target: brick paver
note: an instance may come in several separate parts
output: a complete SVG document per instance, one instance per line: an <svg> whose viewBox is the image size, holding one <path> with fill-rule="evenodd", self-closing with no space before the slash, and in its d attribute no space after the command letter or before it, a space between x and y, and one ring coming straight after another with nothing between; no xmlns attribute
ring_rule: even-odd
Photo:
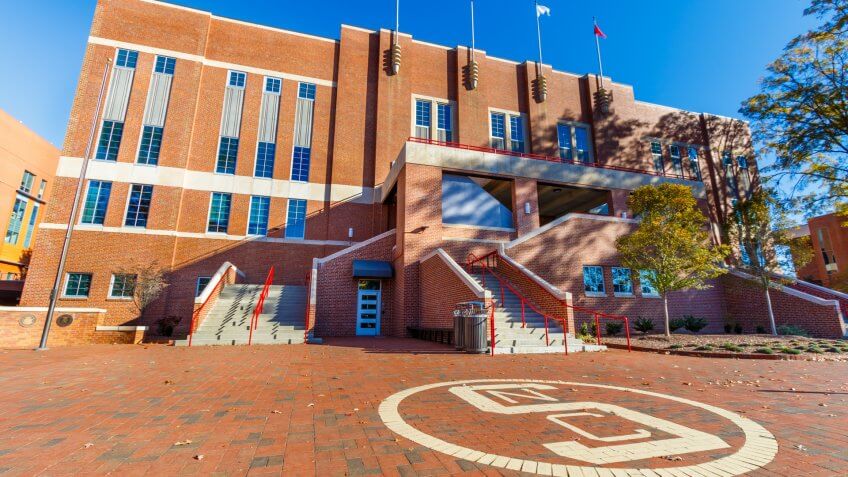
<svg viewBox="0 0 848 477"><path fill-rule="evenodd" d="M643 457L637 461L600 465L605 468L670 468L708 463L739 451L746 441L744 431L726 418L703 408L646 394L580 384L613 386L657 393L720 408L759 424L776 438L779 448L776 458L750 475L848 475L848 364L835 362L759 361L693 358L617 351L595 354L508 356L489 357L455 354L445 347L416 340L375 339L332 339L327 345L181 348L161 346L96 346L53 349L42 354L26 350L0 352L0 475L279 475L518 475L520 470L550 474L591 464L555 454L545 443L572 441L594 449L600 442L560 425L544 413L493 414L479 411L444 385L403 398L397 408L402 421L429 436L482 453L457 457L398 435L385 424L378 409L392 395L414 387L464 380L539 380L575 382L538 393L564 401L608 403L718 437L727 447L672 456ZM600 438L650 431L652 437L628 442L644 442L674 438L674 432L639 424L613 413L598 417L583 414L559 419ZM486 454L524 460L518 470L481 464ZM545 400L508 395L505 404L537 404Z"/></svg>

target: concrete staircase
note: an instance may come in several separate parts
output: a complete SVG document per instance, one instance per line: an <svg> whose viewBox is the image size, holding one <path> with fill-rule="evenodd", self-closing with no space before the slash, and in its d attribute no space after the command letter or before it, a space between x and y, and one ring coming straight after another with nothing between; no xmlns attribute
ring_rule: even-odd
<svg viewBox="0 0 848 477"><path fill-rule="evenodd" d="M256 303L264 285L237 284L224 287L213 307L195 333L192 340L192 346L211 345L240 345L247 344L250 331L249 327ZM252 337L252 344L287 344L304 343L304 320L306 309L307 291L305 286L271 285ZM175 341L175 346L187 346L188 339Z"/></svg>
<svg viewBox="0 0 848 477"><path fill-rule="evenodd" d="M552 319L548 319L548 337L549 345L546 346L544 317L525 305L525 327L522 329L521 308L521 299L505 287L503 303L501 299L499 282L490 272L486 272L485 285L482 272L470 274L480 285L491 292L496 304L495 313L495 354L565 353L564 340L568 340L568 352L591 351L602 351L607 347L584 343L571 333L565 334L560 323Z"/></svg>

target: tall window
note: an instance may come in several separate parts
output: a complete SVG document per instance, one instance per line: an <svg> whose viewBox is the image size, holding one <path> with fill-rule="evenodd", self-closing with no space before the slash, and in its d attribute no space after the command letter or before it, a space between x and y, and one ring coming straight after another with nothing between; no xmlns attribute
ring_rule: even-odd
<svg viewBox="0 0 848 477"><path fill-rule="evenodd" d="M106 212L111 190L112 182L96 181L89 181L88 185L88 189L81 218L81 223L86 224L103 225Z"/></svg>
<svg viewBox="0 0 848 477"><path fill-rule="evenodd" d="M309 178L310 159L311 151L308 147L295 146L293 151L292 174L291 181L304 182L308 182Z"/></svg>
<svg viewBox="0 0 848 477"><path fill-rule="evenodd" d="M155 73L159 73L163 74L172 75L174 74L176 59L171 57L161 56L157 56L154 69Z"/></svg>
<svg viewBox="0 0 848 477"><path fill-rule="evenodd" d="M136 66L138 56L138 52L136 51L121 49L119 49L117 55L116 62L116 66L125 68L134 69Z"/></svg>
<svg viewBox="0 0 848 477"><path fill-rule="evenodd" d="M633 295L633 291L632 274L630 268L613 267L612 272L613 286L615 295Z"/></svg>
<svg viewBox="0 0 848 477"><path fill-rule="evenodd" d="M162 138L163 128L156 126L144 126L142 132L137 161L139 164L152 165L157 165L160 152Z"/></svg>
<svg viewBox="0 0 848 477"><path fill-rule="evenodd" d="M641 291L642 296L651 297L658 297L659 293L655 286L651 283L656 275L655 271L649 270L639 270L639 283Z"/></svg>
<svg viewBox="0 0 848 477"><path fill-rule="evenodd" d="M683 173L682 165L682 161L680 147L676 145L669 146L669 150L673 171L674 174L682 177Z"/></svg>
<svg viewBox="0 0 848 477"><path fill-rule="evenodd" d="M279 78L267 77L265 79L265 92L273 93L278 94L281 92L281 81Z"/></svg>
<svg viewBox="0 0 848 477"><path fill-rule="evenodd" d="M246 81L246 74L242 72L230 71L228 81L229 86L237 88L244 88Z"/></svg>
<svg viewBox="0 0 848 477"><path fill-rule="evenodd" d="M270 198L263 196L252 196L250 204L248 227L247 231L248 235L266 235L268 222L270 202Z"/></svg>
<svg viewBox="0 0 848 477"><path fill-rule="evenodd" d="M306 209L307 201L302 199L289 199L288 203L287 218L285 226L285 237L290 238L301 239L305 238L305 231Z"/></svg>
<svg viewBox="0 0 848 477"><path fill-rule="evenodd" d="M116 161L121 141L124 125L122 122L106 120L103 123L100 136L98 143L98 147L95 158L99 160Z"/></svg>
<svg viewBox="0 0 848 477"><path fill-rule="evenodd" d="M451 142L453 138L452 135L452 109L450 104L442 103L437 103L437 111L438 115L437 122L437 140L444 142Z"/></svg>
<svg viewBox="0 0 848 477"><path fill-rule="evenodd" d="M31 193L35 177L35 175L28 171L24 171L24 172L19 190L25 193Z"/></svg>
<svg viewBox="0 0 848 477"><path fill-rule="evenodd" d="M832 243L830 234L828 229L823 227L818 229L816 232L819 244L820 251L828 274L838 271L837 264L837 259L834 253L834 249Z"/></svg>
<svg viewBox="0 0 848 477"><path fill-rule="evenodd" d="M39 190L37 196L39 199L43 198L45 191L47 183L47 181L43 179L42 179L40 183Z"/></svg>
<svg viewBox="0 0 848 477"><path fill-rule="evenodd" d="M135 288L137 280L137 276L132 274L113 274L111 280L109 295L109 298L118 299L129 299L133 298Z"/></svg>
<svg viewBox="0 0 848 477"><path fill-rule="evenodd" d="M223 174L235 174L239 140L238 138L228 137L221 137L216 167L216 172Z"/></svg>
<svg viewBox="0 0 848 477"><path fill-rule="evenodd" d="M505 114L492 112L490 115L491 129L491 147L498 149L506 149L506 143Z"/></svg>
<svg viewBox="0 0 848 477"><path fill-rule="evenodd" d="M606 294L602 267L598 266L584 266L583 269L584 292L590 296L598 296Z"/></svg>
<svg viewBox="0 0 848 477"><path fill-rule="evenodd" d="M314 84L300 82L298 92L298 97L304 99L314 100L316 95L316 85Z"/></svg>
<svg viewBox="0 0 848 477"><path fill-rule="evenodd" d="M38 204L34 204L31 212L28 227L25 236L23 247L25 248L29 248L31 244L32 237L34 232L35 225L37 220L37 215L39 211L39 207Z"/></svg>
<svg viewBox="0 0 848 477"><path fill-rule="evenodd" d="M64 293L64 297L77 298L85 298L89 296L92 277L92 275L87 273L68 273L67 275Z"/></svg>
<svg viewBox="0 0 848 477"><path fill-rule="evenodd" d="M587 126L579 124L558 123L557 128L557 133L558 137L560 158L565 161L571 161L585 163L593 163L589 130Z"/></svg>
<svg viewBox="0 0 848 477"><path fill-rule="evenodd" d="M129 199L126 212L125 225L133 227L146 227L152 197L153 187L152 185L133 184L130 189Z"/></svg>
<svg viewBox="0 0 848 477"><path fill-rule="evenodd" d="M275 158L275 143L259 142L257 149L257 155L254 174L256 177L267 178L272 178Z"/></svg>
<svg viewBox="0 0 848 477"><path fill-rule="evenodd" d="M228 227L231 203L231 195L226 193L221 193L213 192L211 196L211 201L207 231L214 233L227 233Z"/></svg>
<svg viewBox="0 0 848 477"><path fill-rule="evenodd" d="M27 202L21 198L16 198L11 214L9 225L5 237L5 242L11 244L17 244L22 224Z"/></svg>
<svg viewBox="0 0 848 477"><path fill-rule="evenodd" d="M697 148L691 145L688 149L687 153L689 161L689 167L690 171L696 179L701 180L701 175Z"/></svg>
<svg viewBox="0 0 848 477"><path fill-rule="evenodd" d="M524 132L523 119L519 116L510 116L510 149L515 152L524 152L525 148Z"/></svg>
<svg viewBox="0 0 848 477"><path fill-rule="evenodd" d="M415 135L417 138L430 139L431 109L431 102L426 100L416 100L415 105Z"/></svg>
<svg viewBox="0 0 848 477"><path fill-rule="evenodd" d="M652 158L655 171L661 174L664 173L665 168L664 163L662 147L661 143L658 141L652 141L650 145Z"/></svg>

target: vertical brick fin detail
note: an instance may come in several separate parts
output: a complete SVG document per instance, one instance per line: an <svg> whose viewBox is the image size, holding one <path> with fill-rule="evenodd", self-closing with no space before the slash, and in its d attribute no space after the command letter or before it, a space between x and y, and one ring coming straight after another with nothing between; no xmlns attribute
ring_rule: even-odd
<svg viewBox="0 0 848 477"><path fill-rule="evenodd" d="M521 269L514 260L499 251L495 271L508 281L523 295L545 314L558 320L566 319L568 324L568 332L574 334L575 321L574 312L570 307L572 303L571 294L563 293L563 298L555 296L550 290L545 288L526 271Z"/></svg>
<svg viewBox="0 0 848 477"><path fill-rule="evenodd" d="M478 284L443 250L439 248L420 261L419 274L419 281L420 303L421 310L419 326L426 328L449 328L453 326L453 311L457 303L472 301L482 301L488 306L492 299L491 293L487 292Z"/></svg>
<svg viewBox="0 0 848 477"><path fill-rule="evenodd" d="M835 339L844 337L844 325L837 300L821 299L787 287L781 287L781 289L772 288L770 292L776 325L795 325L807 331L812 337ZM754 332L757 326L761 326L768 332L770 327L764 291L756 282L747 275L735 271L723 276L721 280L724 284L725 296L729 315L733 318L739 319L745 328L745 332Z"/></svg>
<svg viewBox="0 0 848 477"><path fill-rule="evenodd" d="M320 259L315 259L313 267L312 281L315 292L314 301L310 301L310 307L315 307L315 314L311 319L315 335L319 337L332 336L352 336L356 334L356 308L358 284L353 278L353 260L380 260L391 261L393 248L395 244L395 230L391 230L375 237ZM391 330L386 324L394 319L392 304L393 287L390 280L384 280L382 286L382 330Z"/></svg>

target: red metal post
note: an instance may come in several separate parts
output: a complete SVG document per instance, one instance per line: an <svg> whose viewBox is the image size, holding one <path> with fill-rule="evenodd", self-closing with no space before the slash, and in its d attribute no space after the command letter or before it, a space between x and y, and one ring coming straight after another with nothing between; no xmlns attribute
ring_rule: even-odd
<svg viewBox="0 0 848 477"><path fill-rule="evenodd" d="M548 315L544 315L545 333L546 342L546 346L550 346L549 340L548 327Z"/></svg>
<svg viewBox="0 0 848 477"><path fill-rule="evenodd" d="M630 332L629 329L629 321L627 317L624 317L625 327L625 329L627 341L628 352L631 352Z"/></svg>
<svg viewBox="0 0 848 477"><path fill-rule="evenodd" d="M491 356L495 356L495 325L494 306L493 302L490 307L490 350Z"/></svg>
<svg viewBox="0 0 848 477"><path fill-rule="evenodd" d="M521 312L522 328L525 328L526 323L525 320L525 301L522 297L521 302Z"/></svg>
<svg viewBox="0 0 848 477"><path fill-rule="evenodd" d="M601 343L601 334L599 316L600 315L596 314L594 316L596 329L597 343L600 347Z"/></svg>

